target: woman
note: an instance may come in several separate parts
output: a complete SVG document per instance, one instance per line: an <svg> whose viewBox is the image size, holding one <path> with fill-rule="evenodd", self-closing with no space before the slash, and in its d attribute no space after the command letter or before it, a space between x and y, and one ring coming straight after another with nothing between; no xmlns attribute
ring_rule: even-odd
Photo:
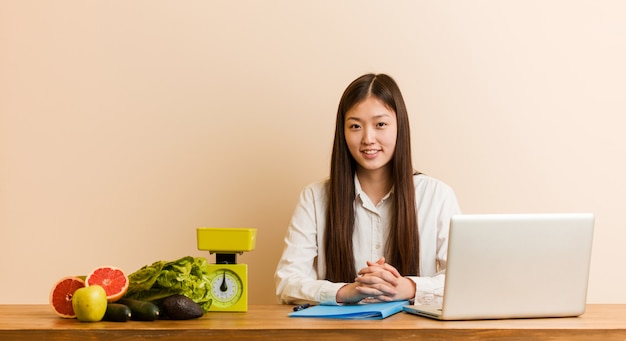
<svg viewBox="0 0 626 341"><path fill-rule="evenodd" d="M366 74L353 81L345 90L339 103L329 179L310 185L303 190L285 238L285 247L275 274L277 297L281 303L295 304L308 303L331 304L404 300L432 301L443 296L449 222L452 215L460 213L454 192L445 184L431 177L414 172L411 160L410 136L408 115L401 92L393 79L385 74Z"/></svg>

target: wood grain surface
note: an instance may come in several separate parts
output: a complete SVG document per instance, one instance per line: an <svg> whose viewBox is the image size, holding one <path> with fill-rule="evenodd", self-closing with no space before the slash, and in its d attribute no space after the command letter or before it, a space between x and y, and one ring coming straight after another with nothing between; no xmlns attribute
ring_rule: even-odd
<svg viewBox="0 0 626 341"><path fill-rule="evenodd" d="M572 318L524 319L468 321L438 321L412 315L402 312L382 320L342 320L287 317L293 307L284 305L252 305L246 313L209 312L199 319L182 321L161 320L150 322L131 321L127 322L80 322L74 319L64 319L55 315L48 305L0 305L0 340L142 340L147 339L176 340L254 340L288 338L299 340L327 339L356 340L380 339L387 340L439 340L443 339L484 340L494 339L501 340L549 340L626 340L626 304L588 305L584 315Z"/></svg>

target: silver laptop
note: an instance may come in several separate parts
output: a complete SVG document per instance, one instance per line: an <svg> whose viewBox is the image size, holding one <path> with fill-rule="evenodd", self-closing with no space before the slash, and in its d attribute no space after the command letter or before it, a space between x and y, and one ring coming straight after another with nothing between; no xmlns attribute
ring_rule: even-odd
<svg viewBox="0 0 626 341"><path fill-rule="evenodd" d="M579 316L585 312L594 223L594 215L586 213L564 214L518 214L458 215L451 218L446 274L443 299L439 305L409 305L402 308L409 313L444 320L499 319Z"/></svg>

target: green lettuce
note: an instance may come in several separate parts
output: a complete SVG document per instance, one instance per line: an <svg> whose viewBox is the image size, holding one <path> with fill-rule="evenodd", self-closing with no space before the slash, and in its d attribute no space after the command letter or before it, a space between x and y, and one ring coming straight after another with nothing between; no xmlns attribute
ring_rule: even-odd
<svg viewBox="0 0 626 341"><path fill-rule="evenodd" d="M129 287L125 297L146 301L156 301L175 294L180 294L186 296L201 306L205 312L210 308L212 301L210 294L210 283L208 279L208 264L206 259L202 257L195 257L187 256L174 261L157 261L150 265L145 266L128 276L129 280Z"/></svg>

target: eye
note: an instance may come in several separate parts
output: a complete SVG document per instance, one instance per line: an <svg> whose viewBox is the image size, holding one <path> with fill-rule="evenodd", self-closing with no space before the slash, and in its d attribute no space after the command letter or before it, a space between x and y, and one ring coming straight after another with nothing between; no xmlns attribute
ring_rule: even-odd
<svg viewBox="0 0 626 341"><path fill-rule="evenodd" d="M358 124L354 123L352 125L351 123L348 127L349 129L353 129L352 130L361 128L362 127Z"/></svg>
<svg viewBox="0 0 626 341"><path fill-rule="evenodd" d="M385 122L380 122L375 125L379 128L384 128L382 127L389 125Z"/></svg>

